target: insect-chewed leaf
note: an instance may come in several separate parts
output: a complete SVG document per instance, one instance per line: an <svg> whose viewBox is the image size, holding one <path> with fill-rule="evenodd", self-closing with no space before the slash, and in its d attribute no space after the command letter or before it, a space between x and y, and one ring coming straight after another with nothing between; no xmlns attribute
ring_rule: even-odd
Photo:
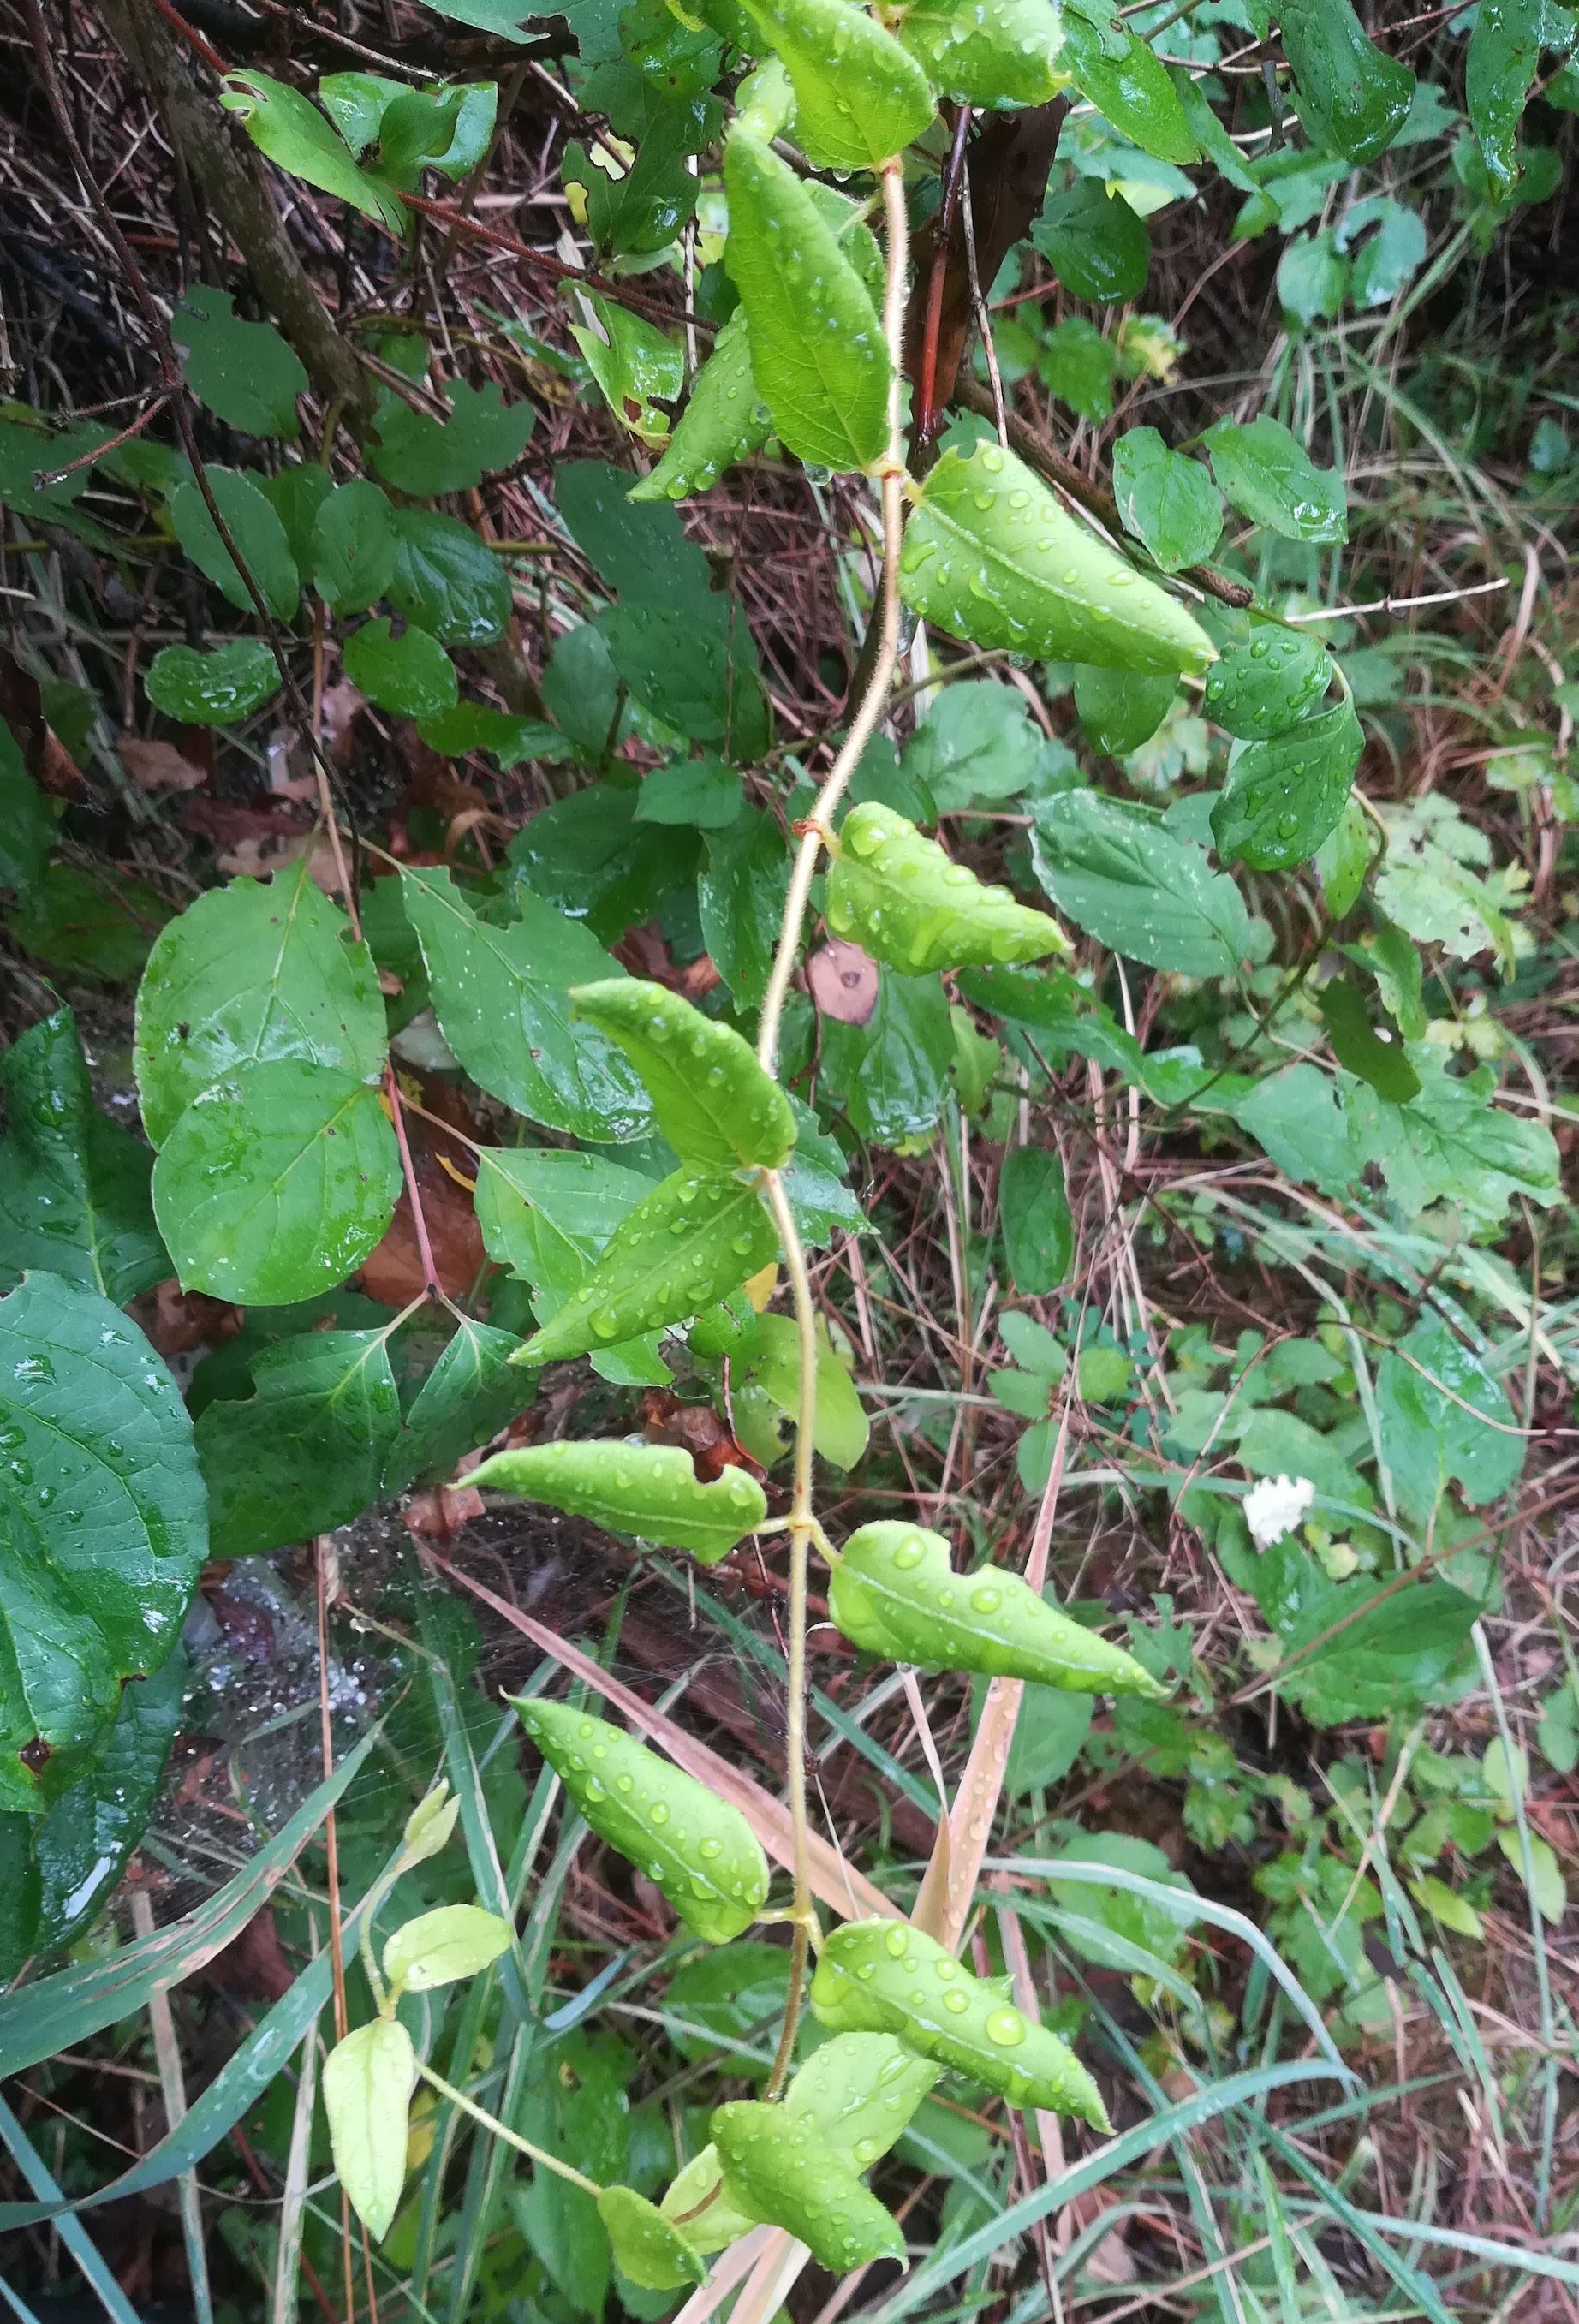
<svg viewBox="0 0 1579 2324"><path fill-rule="evenodd" d="M1054 1686L1067 1692L1159 1697L1166 1692L1134 1658L1043 1601L1019 1575L991 1567L963 1577L951 1571L948 1543L942 1536L901 1520L874 1521L858 1530L845 1545L830 1585L829 1609L839 1628L863 1649L922 1667L1014 1677Z"/></svg>
<svg viewBox="0 0 1579 2324"><path fill-rule="evenodd" d="M697 2253L706 2255L725 2248L759 2222L755 2214L741 2209L724 2189L722 2163L716 2147L710 2142L682 2169L663 2195L661 2213Z"/></svg>
<svg viewBox="0 0 1579 2324"><path fill-rule="evenodd" d="M681 1169L662 1181L625 1215L593 1270L513 1360L535 1366L621 1342L700 1312L728 1295L778 1256L777 1236L756 1188L734 1176Z"/></svg>
<svg viewBox="0 0 1579 2324"><path fill-rule="evenodd" d="M1242 745L1231 761L1226 786L1212 809L1211 825L1221 861L1242 861L1253 870L1289 870L1310 857L1340 822L1365 740L1351 701L1347 700L1284 733Z"/></svg>
<svg viewBox="0 0 1579 2324"><path fill-rule="evenodd" d="M784 2227L805 2242L823 2264L839 2274L879 2257L904 2258L904 2237L896 2221L841 2155L822 2138L813 2122L782 2106L740 2100L717 2108L712 2117L713 2138L723 2163L725 2194L762 2219Z"/></svg>
<svg viewBox="0 0 1579 2324"><path fill-rule="evenodd" d="M909 606L961 640L1046 658L1158 674L1201 671L1214 659L1212 642L1180 604L1142 576L1064 511L1030 468L994 443L983 443L966 456L946 452L918 493L900 557L900 592Z"/></svg>
<svg viewBox="0 0 1579 2324"><path fill-rule="evenodd" d="M853 2170L863 2172L892 2147L942 2073L938 2062L915 2054L892 2034L862 2032L839 2034L812 2053L793 2078L782 2101L786 2110L809 2122L821 2140Z"/></svg>
<svg viewBox="0 0 1579 2324"><path fill-rule="evenodd" d="M622 976L571 989L575 1015L592 1023L625 1052L651 1095L660 1128L684 1162L725 1171L736 1166L780 1167L795 1143L795 1120L782 1089L760 1065L749 1044L734 1028L707 1018L679 995L658 984Z"/></svg>
<svg viewBox="0 0 1579 2324"><path fill-rule="evenodd" d="M565 1784L566 1790L593 1831L653 1879L687 1926L707 1942L727 1943L754 1921L769 1889L769 1870L762 1849L741 1812L618 1728L562 1704L531 1698L514 1701L524 1729Z"/></svg>
<svg viewBox="0 0 1579 2324"><path fill-rule="evenodd" d="M412 2040L399 2021L379 2019L351 2033L332 2050L324 2068L323 2093L335 2167L347 2199L375 2241L383 2241L394 2218L406 2172L409 2100L416 2072Z"/></svg>
<svg viewBox="0 0 1579 2324"><path fill-rule="evenodd" d="M606 2187L596 2198L596 2209L609 2237L616 2266L631 2282L648 2290L670 2290L704 2282L707 2272L698 2253L657 2207L626 2185Z"/></svg>
<svg viewBox="0 0 1579 2324"><path fill-rule="evenodd" d="M938 1942L916 1929L882 1918L844 1925L824 1944L809 1991L813 2011L823 2023L841 2031L877 2031L897 2034L919 2053L966 2074L1017 2106L1075 2114L1104 2132L1110 2127L1101 2095L1085 2067L1059 2038L1009 2004L1001 1983L972 1977Z"/></svg>
<svg viewBox="0 0 1579 2324"><path fill-rule="evenodd" d="M726 147L725 174L731 224L725 263L739 290L747 322L752 374L784 445L802 459L839 471L866 468L879 457L886 441L890 362L873 300L816 198L769 145L736 126Z"/></svg>
<svg viewBox="0 0 1579 2324"><path fill-rule="evenodd" d="M877 801L866 801L853 808L841 827L827 887L827 926L881 962L911 974L974 964L1022 962L1071 950L1067 940L1051 918L1018 903L1006 888L985 885L903 817Z"/></svg>
<svg viewBox="0 0 1579 2324"><path fill-rule="evenodd" d="M767 1517L763 1489L748 1471L733 1464L710 1483L698 1480L690 1454L679 1447L614 1440L555 1441L545 1445L516 1448L496 1454L463 1480L466 1484L492 1486L537 1499L614 1532L636 1536L655 1545L688 1550L703 1564L715 1564Z"/></svg>
<svg viewBox="0 0 1579 2324"><path fill-rule="evenodd" d="M626 496L633 502L677 500L708 488L726 468L759 449L771 431L771 414L761 399L753 370L746 316L739 311L723 326L707 359L695 377L688 400L660 462Z"/></svg>
<svg viewBox="0 0 1579 2324"><path fill-rule="evenodd" d="M439 1907L405 1923L388 1939L383 1956L383 1972L392 1988L420 1991L449 1984L477 1974L508 1948L512 1938L511 1925L501 1917L472 1904Z"/></svg>
<svg viewBox="0 0 1579 2324"><path fill-rule="evenodd" d="M925 74L915 60L874 20L849 0L743 0L747 11L783 63L795 90L794 139L816 166L847 171L873 169L902 150L927 129L935 110Z"/></svg>

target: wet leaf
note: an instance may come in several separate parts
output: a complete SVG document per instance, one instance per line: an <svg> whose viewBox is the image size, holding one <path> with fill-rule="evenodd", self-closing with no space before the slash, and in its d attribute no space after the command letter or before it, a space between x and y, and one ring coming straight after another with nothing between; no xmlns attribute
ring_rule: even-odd
<svg viewBox="0 0 1579 2324"><path fill-rule="evenodd" d="M1382 1452L1404 1512L1422 1524L1427 1522L1450 1479L1456 1481L1470 1506L1481 1506L1515 1486L1524 1466L1525 1444L1505 1391L1485 1365L1444 1323L1421 1323L1381 1355L1376 1375L1376 1403Z"/></svg>
<svg viewBox="0 0 1579 2324"><path fill-rule="evenodd" d="M374 706L400 715L416 718L436 715L454 706L459 695L454 663L435 639L420 628L409 627L393 636L389 617L382 616L368 622L346 639L342 650L346 678Z"/></svg>
<svg viewBox="0 0 1579 2324"><path fill-rule="evenodd" d="M1230 733L1251 740L1278 734L1297 726L1326 692L1333 667L1322 641L1307 631L1258 622L1247 641L1229 647L1207 674L1204 699L1208 715Z"/></svg>
<svg viewBox="0 0 1579 2324"><path fill-rule="evenodd" d="M205 653L180 644L162 648L145 674L144 687L149 701L166 715L187 724L222 725L235 724L271 699L281 686L278 666L272 650L260 640L238 638Z"/></svg>
<svg viewBox="0 0 1579 2324"><path fill-rule="evenodd" d="M1304 449L1282 424L1264 415L1246 424L1219 420L1204 437L1216 483L1234 506L1254 521L1290 540L1340 543L1347 539L1344 485L1340 472L1316 470Z"/></svg>
<svg viewBox="0 0 1579 2324"><path fill-rule="evenodd" d="M772 426L771 414L760 395L753 371L746 316L737 311L720 330L710 355L692 381L689 398L659 463L631 492L633 500L679 499L708 488L731 466L750 456L766 441Z"/></svg>
<svg viewBox="0 0 1579 2324"><path fill-rule="evenodd" d="M1085 733L1094 749L1115 756L1122 756L1139 748L1156 733L1175 699L1177 690L1175 679L1076 664L1073 688L1076 710Z"/></svg>
<svg viewBox="0 0 1579 2324"><path fill-rule="evenodd" d="M776 1169L786 1161L795 1140L795 1122L783 1092L758 1063L750 1045L733 1028L706 1017L680 996L659 985L623 977L576 987L571 997L576 1017L594 1023L625 1053L641 1075L652 1099L658 1125L683 1161L716 1170L752 1165Z"/></svg>
<svg viewBox="0 0 1579 2324"><path fill-rule="evenodd" d="M399 1438L381 1479L380 1493L387 1499L422 1478L448 1478L460 1456L485 1443L531 1398L531 1384L511 1361L522 1343L514 1334L463 1315L405 1415Z"/></svg>
<svg viewBox="0 0 1579 2324"><path fill-rule="evenodd" d="M1111 949L1150 965L1194 975L1233 975L1257 948L1254 925L1231 877L1211 870L1203 849L1182 841L1159 824L1094 792L1081 791L1053 798L1039 808L1032 827L1032 855L1039 878L1062 912Z"/></svg>
<svg viewBox="0 0 1579 2324"><path fill-rule="evenodd" d="M512 607L511 583L504 564L465 523L429 510L409 507L394 510L392 518L396 537L396 568L384 594L397 613L443 643L482 646L503 635Z"/></svg>
<svg viewBox="0 0 1579 2324"><path fill-rule="evenodd" d="M975 0L975 5L960 5L958 0L911 0L911 4L891 13L890 26L942 94L976 106L1037 105L1052 98L1061 85L1061 71L1055 69L1060 44L1060 18L1050 0Z"/></svg>
<svg viewBox="0 0 1579 2324"><path fill-rule="evenodd" d="M534 408L525 400L505 406L500 388L494 382L476 390L462 381L451 381L443 391L450 411L442 420L391 392L376 419L377 441L370 453L374 468L399 491L420 498L466 491L479 484L485 475L512 468L519 459L534 426Z"/></svg>
<svg viewBox="0 0 1579 2324"><path fill-rule="evenodd" d="M1024 961L1070 950L1066 936L1048 916L1019 904L1006 888L984 886L965 866L951 862L942 848L886 807L871 802L852 808L838 833L827 887L826 917L829 928L876 959L910 974L979 963Z"/></svg>
<svg viewBox="0 0 1579 2324"><path fill-rule="evenodd" d="M429 1990L476 1976L509 1948L512 1941L512 1925L499 1915L472 1904L440 1906L407 1922L392 1934L384 1945L382 1965L391 1992Z"/></svg>
<svg viewBox="0 0 1579 2324"><path fill-rule="evenodd" d="M1016 1292L1023 1298L1050 1295L1066 1281L1074 1257L1074 1234L1061 1159L1055 1149L1026 1146L1012 1148L1005 1154L1000 1176L999 1212L1010 1275Z"/></svg>
<svg viewBox="0 0 1579 2324"><path fill-rule="evenodd" d="M824 2265L841 2275L878 2258L903 2258L904 2238L898 2223L843 2159L827 2145L811 2121L790 2114L784 2106L745 2100L716 2108L709 2125L723 2168L725 2196L738 2209L779 2226L803 2241Z"/></svg>
<svg viewBox="0 0 1579 2324"><path fill-rule="evenodd" d="M298 431L296 400L309 386L308 374L295 353L271 323L247 321L236 317L230 292L199 282L188 289L170 321L171 341L183 355L187 382L200 403L229 425L252 435L294 438Z"/></svg>
<svg viewBox="0 0 1579 2324"><path fill-rule="evenodd" d="M177 541L188 558L232 604L249 615L254 613L254 600L242 572L244 566L269 613L283 622L293 618L300 592L297 569L282 521L253 475L227 467L208 465L204 474L232 545L225 543L196 482L180 483L170 497L167 509Z"/></svg>
<svg viewBox="0 0 1579 2324"><path fill-rule="evenodd" d="M367 478L357 478L333 489L317 506L310 540L311 574L318 594L340 614L364 612L383 596L394 578L398 550L394 512L385 494Z"/></svg>
<svg viewBox="0 0 1579 2324"><path fill-rule="evenodd" d="M1080 177L1070 189L1050 191L1032 228L1032 240L1061 282L1076 297L1094 304L1107 304L1139 297L1144 290L1151 258L1150 239L1144 223L1120 193L1100 180Z"/></svg>
<svg viewBox="0 0 1579 2324"><path fill-rule="evenodd" d="M391 190L374 176L359 169L345 143L325 115L300 92L260 72L228 73L218 94L221 106L239 118L254 145L282 170L346 202L403 238L408 215Z"/></svg>
<svg viewBox="0 0 1579 2324"><path fill-rule="evenodd" d="M795 94L794 138L817 167L847 171L875 169L922 134L933 118L934 107L925 72L891 34L849 0L743 0L743 6L788 71Z"/></svg>
<svg viewBox="0 0 1579 2324"><path fill-rule="evenodd" d="M614 1532L635 1536L655 1545L688 1549L703 1564L716 1563L767 1518L767 1504L761 1487L747 1471L733 1464L711 1483L699 1482L689 1453L677 1447L618 1439L565 1442L512 1449L494 1455L462 1481L542 1501Z"/></svg>
<svg viewBox="0 0 1579 2324"><path fill-rule="evenodd" d="M1063 17L1064 44L1059 56L1060 70L1072 76L1077 88L1113 125L1146 152L1175 165L1196 160L1197 146L1166 69L1144 41L1099 0L1072 0Z"/></svg>
<svg viewBox="0 0 1579 2324"><path fill-rule="evenodd" d="M1155 429L1131 429L1117 440L1113 453L1113 488L1124 528L1137 536L1164 571L1174 572L1211 556L1222 530L1222 503L1211 479L1199 463L1168 448Z"/></svg>
<svg viewBox="0 0 1579 2324"><path fill-rule="evenodd" d="M817 1455L844 1471L853 1467L865 1451L869 1432L866 1416L850 1372L826 1335L826 1326L819 1325L813 1437ZM801 1376L798 1333L792 1317L765 1314L756 1319L755 1333L744 1364L736 1366L734 1393L743 1427L752 1396L764 1397L788 1425L798 1416ZM775 1424L759 1449L775 1458L788 1446L788 1428Z"/></svg>
<svg viewBox="0 0 1579 2324"><path fill-rule="evenodd" d="M597 2198L597 2209L610 2240L615 2264L628 2281L644 2289L664 2291L703 2282L707 2273L700 2256L653 2204L625 2185L605 2188Z"/></svg>
<svg viewBox="0 0 1579 2324"><path fill-rule="evenodd" d="M1407 118L1415 88L1415 77L1401 61L1384 53L1362 31L1350 0L1302 0L1279 14L1284 48L1297 82L1298 110L1314 143L1358 165L1374 161L1394 141Z"/></svg>
<svg viewBox="0 0 1579 2324"><path fill-rule="evenodd" d="M380 1331L308 1331L265 1348L250 1360L252 1394L245 1398L218 1397L206 1405L197 1423L196 1448L208 1493L213 1554L223 1557L250 1556L336 1528L374 1503L401 1425L400 1397L390 1365L387 1336Z"/></svg>
<svg viewBox="0 0 1579 2324"><path fill-rule="evenodd" d="M72 1011L62 1009L24 1032L0 1059L0 1077L9 1102L10 1131L0 1149L0 1268L11 1278L29 1268L42 1268L85 1289L99 1292L118 1306L170 1273L170 1261L153 1222L150 1189L152 1158L146 1147L97 1110Z"/></svg>
<svg viewBox="0 0 1579 2324"><path fill-rule="evenodd" d="M1242 862L1253 870L1289 870L1308 859L1342 818L1365 741L1351 700L1345 699L1331 709L1265 740L1241 744L1231 759L1227 782L1212 811L1211 826L1223 862Z"/></svg>

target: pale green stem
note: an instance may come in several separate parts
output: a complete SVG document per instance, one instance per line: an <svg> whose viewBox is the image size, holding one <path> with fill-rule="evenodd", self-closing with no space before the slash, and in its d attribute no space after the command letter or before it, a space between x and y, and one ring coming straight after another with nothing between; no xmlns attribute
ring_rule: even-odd
<svg viewBox="0 0 1579 2324"><path fill-rule="evenodd" d="M596 2198L605 2190L596 2183L512 2130L422 2062L418 2061L417 2071L421 2079L466 2114L540 2166L548 2169Z"/></svg>

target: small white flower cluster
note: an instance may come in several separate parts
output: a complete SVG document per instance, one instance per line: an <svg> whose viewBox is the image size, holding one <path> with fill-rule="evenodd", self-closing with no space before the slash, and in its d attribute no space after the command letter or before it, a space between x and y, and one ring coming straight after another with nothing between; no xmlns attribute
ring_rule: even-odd
<svg viewBox="0 0 1579 2324"><path fill-rule="evenodd" d="M1263 1552L1298 1526L1315 1499L1315 1486L1310 1480L1280 1475L1274 1479L1263 1479L1253 1486L1243 1500L1243 1512L1257 1549Z"/></svg>

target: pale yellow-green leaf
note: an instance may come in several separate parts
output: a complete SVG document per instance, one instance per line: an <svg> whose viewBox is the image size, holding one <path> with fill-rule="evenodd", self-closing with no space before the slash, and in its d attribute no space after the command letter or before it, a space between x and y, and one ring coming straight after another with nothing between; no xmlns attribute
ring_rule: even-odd
<svg viewBox="0 0 1579 2324"><path fill-rule="evenodd" d="M383 1970L392 1988L418 1991L446 1985L477 1974L509 1947L512 1932L505 1920L473 1904L439 1907L405 1923L389 1938L383 1951Z"/></svg>
<svg viewBox="0 0 1579 2324"><path fill-rule="evenodd" d="M1544 1919L1556 1926L1565 1918L1566 1901L1565 1883L1556 1857L1549 1843L1532 1832L1528 1836L1531 1879L1530 1893ZM1501 1826L1496 1834L1501 1849L1513 1869L1524 1877L1523 1850L1516 1827Z"/></svg>
<svg viewBox="0 0 1579 2324"><path fill-rule="evenodd" d="M409 2102L416 2068L411 2039L398 2021L379 2019L349 2034L330 2053L324 2069L323 2091L335 2167L347 2198L374 2241L381 2241L390 2228L400 2198L406 2172Z"/></svg>
<svg viewBox="0 0 1579 2324"><path fill-rule="evenodd" d="M442 1780L433 1787L413 1811L405 1826L402 1850L402 1868L408 1868L436 1855L448 1844L456 1828L460 1808L458 1796L450 1796L448 1780Z"/></svg>

